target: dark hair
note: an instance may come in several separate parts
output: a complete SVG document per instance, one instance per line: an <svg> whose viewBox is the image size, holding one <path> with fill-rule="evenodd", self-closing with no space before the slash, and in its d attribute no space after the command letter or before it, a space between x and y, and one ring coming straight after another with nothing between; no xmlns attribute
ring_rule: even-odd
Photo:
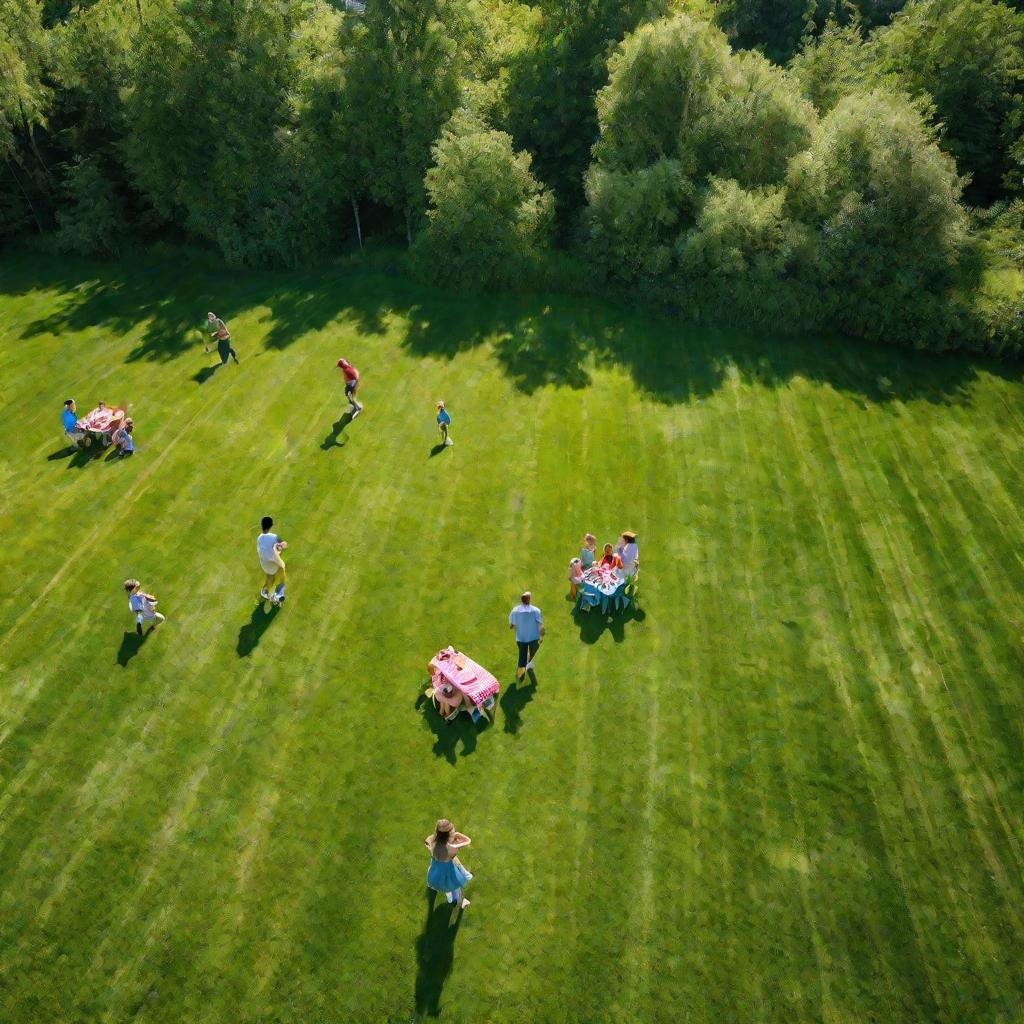
<svg viewBox="0 0 1024 1024"><path fill-rule="evenodd" d="M66 407L74 404L74 400L72 399L67 399L64 404Z"/></svg>
<svg viewBox="0 0 1024 1024"><path fill-rule="evenodd" d="M435 847L438 845L446 846L451 834L449 831L435 831L434 836L434 841Z"/></svg>
<svg viewBox="0 0 1024 1024"><path fill-rule="evenodd" d="M261 521L261 528L264 532L270 529L273 525L273 521L272 517L268 516L264 516Z"/></svg>

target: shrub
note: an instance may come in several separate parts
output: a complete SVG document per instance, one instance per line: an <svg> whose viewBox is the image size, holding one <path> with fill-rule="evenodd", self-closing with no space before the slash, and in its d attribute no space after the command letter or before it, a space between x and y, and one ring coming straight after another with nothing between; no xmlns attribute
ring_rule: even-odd
<svg viewBox="0 0 1024 1024"><path fill-rule="evenodd" d="M545 250L553 221L553 198L532 175L530 154L514 151L510 135L493 130L469 111L460 111L450 119L433 149L434 164L426 173L425 184L429 199L428 224L414 245L414 262L425 275L442 282L498 287L519 283Z"/></svg>

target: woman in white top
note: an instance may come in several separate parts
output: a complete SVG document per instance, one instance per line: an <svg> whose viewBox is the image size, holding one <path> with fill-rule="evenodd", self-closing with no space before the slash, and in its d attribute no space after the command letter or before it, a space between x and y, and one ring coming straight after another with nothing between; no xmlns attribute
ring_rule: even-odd
<svg viewBox="0 0 1024 1024"><path fill-rule="evenodd" d="M639 554L637 542L637 534L633 531L624 531L620 538L619 543L616 549L623 563L623 574L627 579L637 575L639 563Z"/></svg>

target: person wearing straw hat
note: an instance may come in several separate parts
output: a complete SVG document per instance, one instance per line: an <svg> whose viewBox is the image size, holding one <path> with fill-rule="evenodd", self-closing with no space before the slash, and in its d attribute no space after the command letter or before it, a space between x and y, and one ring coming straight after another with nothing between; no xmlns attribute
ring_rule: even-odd
<svg viewBox="0 0 1024 1024"><path fill-rule="evenodd" d="M429 888L444 894L449 904L457 904L460 910L470 906L470 901L463 896L463 888L474 877L460 862L456 851L471 844L470 838L456 831L451 821L447 819L438 819L434 832L424 840L424 844L431 852L431 862L427 875L427 884Z"/></svg>
<svg viewBox="0 0 1024 1024"><path fill-rule="evenodd" d="M639 563L639 555L636 532L627 530L622 533L616 550L622 562L623 573L628 580L637 575Z"/></svg>

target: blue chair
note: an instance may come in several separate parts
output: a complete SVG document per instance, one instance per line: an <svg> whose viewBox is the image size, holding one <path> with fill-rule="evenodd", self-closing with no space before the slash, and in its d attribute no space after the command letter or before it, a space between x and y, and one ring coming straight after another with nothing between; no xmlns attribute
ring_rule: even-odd
<svg viewBox="0 0 1024 1024"><path fill-rule="evenodd" d="M582 587L578 590L577 608L582 611L588 612L595 607L601 602L601 595L598 589L589 584L584 583Z"/></svg>

